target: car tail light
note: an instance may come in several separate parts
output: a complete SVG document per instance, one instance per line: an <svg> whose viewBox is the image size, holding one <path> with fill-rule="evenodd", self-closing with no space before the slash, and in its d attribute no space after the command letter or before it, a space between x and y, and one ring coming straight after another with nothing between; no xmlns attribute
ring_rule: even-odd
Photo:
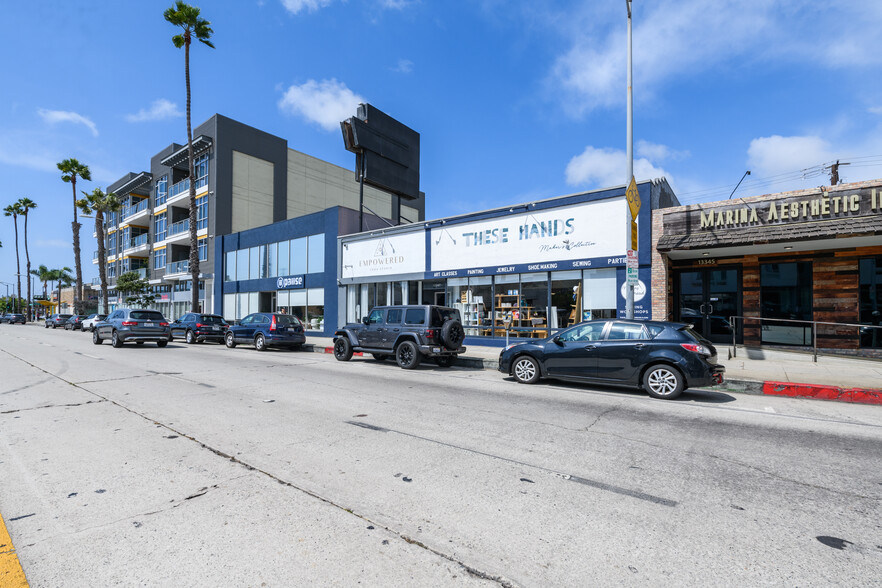
<svg viewBox="0 0 882 588"><path fill-rule="evenodd" d="M169 323L165 322L161 322L158 324L162 327L164 327L169 326Z"/></svg>
<svg viewBox="0 0 882 588"><path fill-rule="evenodd" d="M690 343L682 343L681 346L685 349L692 352L707 356L711 356L712 354L708 348L703 345Z"/></svg>
<svg viewBox="0 0 882 588"><path fill-rule="evenodd" d="M276 331L276 318L273 314L271 324L269 331Z"/></svg>
<svg viewBox="0 0 882 588"><path fill-rule="evenodd" d="M428 329L425 331L425 335L428 339L433 340L435 339L435 335L436 331L433 329Z"/></svg>
<svg viewBox="0 0 882 588"><path fill-rule="evenodd" d="M120 324L122 324L122 326L135 326L138 324L137 321L124 321Z"/></svg>
<svg viewBox="0 0 882 588"><path fill-rule="evenodd" d="M205 325L197 322L196 325L195 323L196 328L202 328L207 325Z"/></svg>

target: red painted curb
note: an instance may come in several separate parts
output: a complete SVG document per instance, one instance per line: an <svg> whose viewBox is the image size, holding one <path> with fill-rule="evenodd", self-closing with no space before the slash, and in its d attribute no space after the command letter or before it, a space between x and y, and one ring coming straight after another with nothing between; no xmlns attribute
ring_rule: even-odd
<svg viewBox="0 0 882 588"><path fill-rule="evenodd" d="M763 383L763 394L779 396L812 398L816 399L866 404L882 405L882 390L878 389L846 388L831 386L777 382L768 381Z"/></svg>
<svg viewBox="0 0 882 588"><path fill-rule="evenodd" d="M327 354L333 354L334 351L333 347L325 347L324 349L324 353ZM363 352L353 352L353 356L363 356Z"/></svg>

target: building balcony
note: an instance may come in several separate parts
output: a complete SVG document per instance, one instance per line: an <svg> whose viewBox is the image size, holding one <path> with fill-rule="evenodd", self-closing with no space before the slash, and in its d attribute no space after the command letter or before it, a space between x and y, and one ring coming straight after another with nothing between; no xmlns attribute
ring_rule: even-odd
<svg viewBox="0 0 882 588"><path fill-rule="evenodd" d="M181 260L178 261L167 263L166 268L166 272L164 277L168 278L177 275L175 274L180 274L189 275L189 260Z"/></svg>
<svg viewBox="0 0 882 588"><path fill-rule="evenodd" d="M190 180L188 178L174 184L169 188L168 197L165 203L169 205L188 198L189 194ZM207 178L202 178L197 180L196 185L196 194L199 195L207 191Z"/></svg>
<svg viewBox="0 0 882 588"><path fill-rule="evenodd" d="M126 255L130 255L149 250L150 241L148 232L132 238L131 238L127 244L123 253Z"/></svg>
<svg viewBox="0 0 882 588"><path fill-rule="evenodd" d="M98 264L99 260L98 252L96 250L93 254L92 263L94 264Z"/></svg>
<svg viewBox="0 0 882 588"><path fill-rule="evenodd" d="M136 203L125 207L124 206L122 213L122 219L124 223L132 223L140 220L145 219L149 216L149 198L145 198Z"/></svg>
<svg viewBox="0 0 882 588"><path fill-rule="evenodd" d="M120 274L131 272L135 272L139 278L147 278L148 268L144 267L132 269L121 268Z"/></svg>

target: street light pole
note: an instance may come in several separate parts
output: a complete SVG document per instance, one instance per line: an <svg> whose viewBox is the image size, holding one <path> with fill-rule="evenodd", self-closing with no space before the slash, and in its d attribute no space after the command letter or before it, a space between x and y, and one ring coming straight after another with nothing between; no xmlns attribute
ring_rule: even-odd
<svg viewBox="0 0 882 588"><path fill-rule="evenodd" d="M626 186L630 186L633 179L633 107L632 80L632 23L631 0L626 0L627 16L627 110L626 141L627 175ZM626 319L634 319L634 283L628 283L626 289ZM627 250L635 246L631 238L631 228L632 218L630 208L626 206L626 220Z"/></svg>

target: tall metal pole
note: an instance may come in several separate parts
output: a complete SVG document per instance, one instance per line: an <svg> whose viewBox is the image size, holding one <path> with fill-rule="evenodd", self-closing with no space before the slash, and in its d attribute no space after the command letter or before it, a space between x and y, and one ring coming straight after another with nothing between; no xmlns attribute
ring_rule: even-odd
<svg viewBox="0 0 882 588"><path fill-rule="evenodd" d="M626 140L627 176L625 185L629 186L633 176L633 106L632 83L632 31L631 0L626 0L627 14L627 120ZM634 284L628 284L626 290L626 319L634 319ZM631 224L632 220L630 210L626 204L626 238L629 250L633 245L631 241Z"/></svg>

